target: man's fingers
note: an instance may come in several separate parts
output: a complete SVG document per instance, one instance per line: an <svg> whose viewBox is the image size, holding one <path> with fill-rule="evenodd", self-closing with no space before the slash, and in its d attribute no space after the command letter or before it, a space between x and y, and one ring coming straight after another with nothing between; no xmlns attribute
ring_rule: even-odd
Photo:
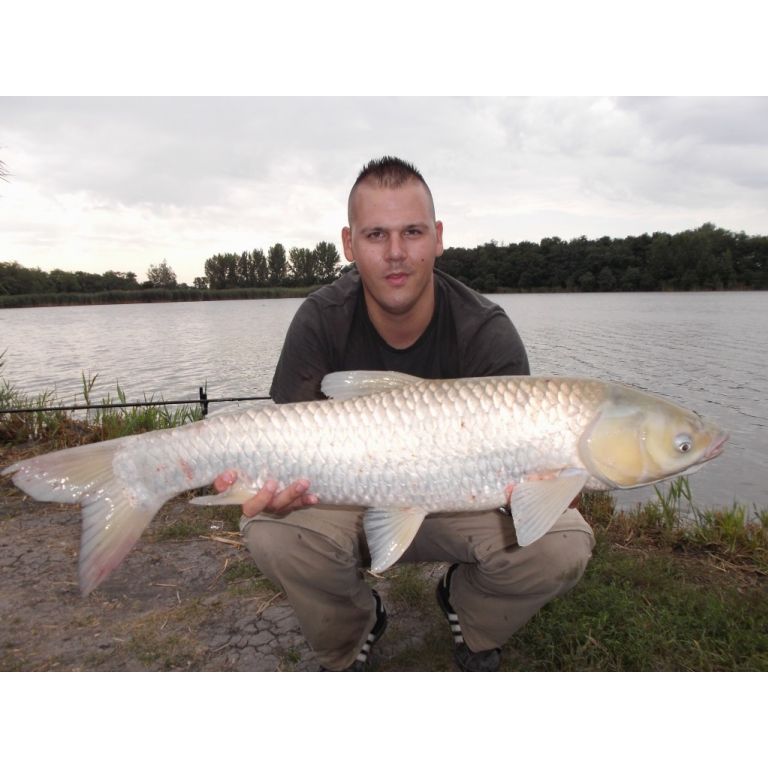
<svg viewBox="0 0 768 768"><path fill-rule="evenodd" d="M243 514L248 518L264 512L285 513L295 509L317 503L318 499L314 494L308 494L309 482L305 480L296 481L277 493L277 482L269 479L258 493L251 499L243 504Z"/></svg>
<svg viewBox="0 0 768 768"><path fill-rule="evenodd" d="M248 517L254 516L269 508L277 490L277 483L273 480L268 480L262 488L249 500L243 504L243 514Z"/></svg>
<svg viewBox="0 0 768 768"><path fill-rule="evenodd" d="M237 477L237 473L233 470L226 470L214 479L213 486L217 492L222 492L228 489L235 481Z"/></svg>
<svg viewBox="0 0 768 768"><path fill-rule="evenodd" d="M273 479L269 479L264 485L254 496L243 504L243 514L248 517L252 517L263 512L285 513L294 509L312 505L318 502L317 496L307 492L309 487L309 481L302 479L291 484L278 493L278 483ZM237 472L233 470L226 470L216 477L213 483L214 489L220 493L226 491L237 479Z"/></svg>
<svg viewBox="0 0 768 768"><path fill-rule="evenodd" d="M278 511L286 510L290 507L300 506L302 498L309 488L309 482L305 480L298 480L285 488L274 496L270 505L271 509Z"/></svg>

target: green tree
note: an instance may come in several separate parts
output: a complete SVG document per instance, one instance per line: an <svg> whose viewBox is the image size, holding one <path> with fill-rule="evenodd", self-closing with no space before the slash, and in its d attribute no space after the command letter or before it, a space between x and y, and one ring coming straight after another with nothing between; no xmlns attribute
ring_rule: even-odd
<svg viewBox="0 0 768 768"><path fill-rule="evenodd" d="M134 290L139 288L135 273L131 272L124 273L124 272L108 271L102 274L102 290Z"/></svg>
<svg viewBox="0 0 768 768"><path fill-rule="evenodd" d="M655 287L658 289L662 288L671 281L674 275L674 259L671 244L672 240L669 234L654 231L648 253L647 262L647 268L654 282Z"/></svg>
<svg viewBox="0 0 768 768"><path fill-rule="evenodd" d="M288 265L285 248L282 244L277 243L269 249L268 255L269 281L271 285L278 285L285 282L288 272Z"/></svg>
<svg viewBox="0 0 768 768"><path fill-rule="evenodd" d="M317 282L324 283L329 283L337 278L339 271L339 254L335 245L321 240L315 247L313 254L316 264L316 270Z"/></svg>
<svg viewBox="0 0 768 768"><path fill-rule="evenodd" d="M255 286L255 272L254 263L249 252L245 251L239 257L237 261L236 274L236 282L238 286L245 287L251 287Z"/></svg>
<svg viewBox="0 0 768 768"><path fill-rule="evenodd" d="M173 288L177 286L177 279L174 270L168 265L165 259L158 265L151 265L147 271L147 279L152 288Z"/></svg>
<svg viewBox="0 0 768 768"><path fill-rule="evenodd" d="M613 272L609 266L604 266L600 271L598 276L597 283L599 290L603 292L610 292L615 290L616 286L616 280Z"/></svg>
<svg viewBox="0 0 768 768"><path fill-rule="evenodd" d="M306 248L292 248L290 251L290 260L289 273L298 285L308 286L317 283L317 271L316 252Z"/></svg>
<svg viewBox="0 0 768 768"><path fill-rule="evenodd" d="M224 254L218 254L206 260L204 268L205 276L211 289L221 289L237 287L238 283L238 277L237 273L239 257L235 254L226 253Z"/></svg>
<svg viewBox="0 0 768 768"><path fill-rule="evenodd" d="M580 275L578 282L580 289L585 292L591 292L595 290L596 284L596 280L594 275L590 270Z"/></svg>
<svg viewBox="0 0 768 768"><path fill-rule="evenodd" d="M54 292L65 293L70 293L81 292L83 289L77 276L73 273L64 271L59 269L51 270L49 275Z"/></svg>
<svg viewBox="0 0 768 768"><path fill-rule="evenodd" d="M269 280L269 269L266 258L262 249L254 249L251 255L253 262L253 266L255 278L255 285L264 286L268 284Z"/></svg>
<svg viewBox="0 0 768 768"><path fill-rule="evenodd" d="M14 261L0 263L0 294L15 295L33 293L46 293L51 291L51 282L48 274L38 268L29 269Z"/></svg>
<svg viewBox="0 0 768 768"><path fill-rule="evenodd" d="M733 284L734 278L733 256L730 248L726 248L724 252L721 254L718 269L721 279L724 288L728 288Z"/></svg>
<svg viewBox="0 0 768 768"><path fill-rule="evenodd" d="M621 279L620 288L623 291L635 291L640 290L642 275L641 271L638 267L632 266L626 269Z"/></svg>

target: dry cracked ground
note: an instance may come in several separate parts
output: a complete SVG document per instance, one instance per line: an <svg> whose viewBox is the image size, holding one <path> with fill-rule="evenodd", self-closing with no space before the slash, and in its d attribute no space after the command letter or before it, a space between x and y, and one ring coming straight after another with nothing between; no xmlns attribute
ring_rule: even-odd
<svg viewBox="0 0 768 768"><path fill-rule="evenodd" d="M295 616L280 591L258 573L240 539L233 509L230 519L220 520L222 507L209 514L180 500L166 504L120 567L95 591L83 599L76 584L81 515L76 507L34 502L24 497L4 478L0 489L0 671L102 670L106 671L204 670L209 671L317 671L318 665L301 634ZM432 594L442 566L396 566L387 577L372 579L386 602L390 618L388 630L376 648L372 668L390 671L413 668L413 650L435 642L438 669L450 669L450 638Z"/></svg>

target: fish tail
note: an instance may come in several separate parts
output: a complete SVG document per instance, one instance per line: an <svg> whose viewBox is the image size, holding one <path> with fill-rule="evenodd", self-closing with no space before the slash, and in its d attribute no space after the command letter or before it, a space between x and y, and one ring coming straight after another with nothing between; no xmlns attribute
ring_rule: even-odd
<svg viewBox="0 0 768 768"><path fill-rule="evenodd" d="M124 442L124 438L57 451L17 463L3 470L2 474L11 474L15 485L36 500L82 504L82 534L79 565L79 581L82 594L86 596L98 586L123 560L166 499L154 495L145 488L129 486L115 474L113 464L115 456Z"/></svg>

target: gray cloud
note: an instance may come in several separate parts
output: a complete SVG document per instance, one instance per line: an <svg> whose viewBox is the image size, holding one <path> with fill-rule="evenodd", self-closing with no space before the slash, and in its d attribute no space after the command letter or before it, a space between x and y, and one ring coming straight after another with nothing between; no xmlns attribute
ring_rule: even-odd
<svg viewBox="0 0 768 768"><path fill-rule="evenodd" d="M347 191L362 163L384 152L404 156L421 168L433 189L450 243L472 245L492 238L510 240L627 234L696 226L709 219L726 228L764 232L768 171L768 98L226 98L0 98L0 154L12 176L0 191L0 241L3 257L45 265L79 253L107 269L128 252L137 273L166 256L187 279L201 272L203 260L214 251L266 247L278 237L290 245L310 245L321 239L336 240L343 221Z"/></svg>

